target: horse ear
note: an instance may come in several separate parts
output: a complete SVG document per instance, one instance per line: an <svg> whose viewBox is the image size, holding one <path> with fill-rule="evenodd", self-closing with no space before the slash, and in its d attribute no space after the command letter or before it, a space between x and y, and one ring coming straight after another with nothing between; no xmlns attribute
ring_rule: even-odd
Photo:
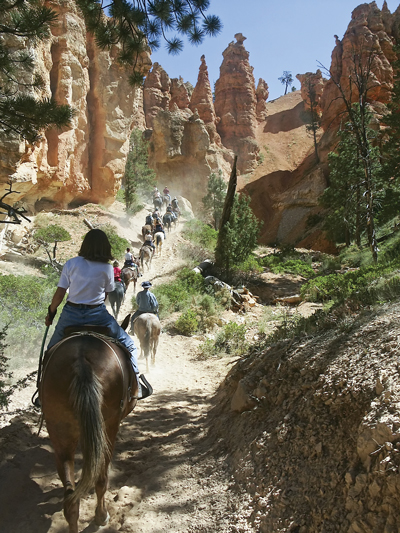
<svg viewBox="0 0 400 533"><path fill-rule="evenodd" d="M131 314L128 314L124 319L122 323L121 324L121 328L125 330L126 330L130 322Z"/></svg>

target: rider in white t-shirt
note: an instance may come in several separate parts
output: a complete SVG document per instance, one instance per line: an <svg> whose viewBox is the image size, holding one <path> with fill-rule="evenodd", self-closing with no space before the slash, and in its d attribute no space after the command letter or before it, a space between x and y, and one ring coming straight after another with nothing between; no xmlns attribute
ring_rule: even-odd
<svg viewBox="0 0 400 533"><path fill-rule="evenodd" d="M77 325L97 325L109 328L110 335L121 343L128 349L132 366L137 376L139 388L139 398L143 398L149 395L149 391L139 380L139 373L136 356L137 352L135 345L132 339L119 325L111 314L106 310L105 301L108 293L114 290L114 274L112 265L107 262L112 259L110 243L105 233L99 229L93 229L88 232L84 239L78 256L67 261L63 267L58 286L48 310L48 314L45 320L46 326L51 326L58 307L62 302L68 289L67 301L62 311L52 337L48 345L49 349L64 338L65 327Z"/></svg>

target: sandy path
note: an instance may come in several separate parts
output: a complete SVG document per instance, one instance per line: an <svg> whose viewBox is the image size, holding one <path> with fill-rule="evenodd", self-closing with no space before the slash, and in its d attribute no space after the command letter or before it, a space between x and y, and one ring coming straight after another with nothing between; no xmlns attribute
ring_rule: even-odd
<svg viewBox="0 0 400 533"><path fill-rule="evenodd" d="M198 340L162 333L155 365L146 375L154 388L153 396L139 403L136 409L122 423L110 472L110 487L106 497L111 517L109 525L100 530L109 533L117 531L141 533L182 532L219 532L250 531L243 518L246 501L229 489L230 478L225 469L223 458L213 455L206 433L208 411L212 406L213 394L227 371L228 360L197 361L194 356ZM68 531L62 512L62 488L55 469L50 443L45 429L36 437L38 414L29 408L12 420L11 424L0 430L0 533L62 533ZM178 230L167 237L161 257L155 257L151 269L140 280L149 279L155 284L170 276L181 262L177 257L176 244L180 234ZM91 494L82 500L80 514L80 530L88 533L98 531L92 522L96 498ZM134 287L130 287L120 316L129 311ZM139 361L141 371L145 369L144 361ZM78 455L76 471L81 468Z"/></svg>

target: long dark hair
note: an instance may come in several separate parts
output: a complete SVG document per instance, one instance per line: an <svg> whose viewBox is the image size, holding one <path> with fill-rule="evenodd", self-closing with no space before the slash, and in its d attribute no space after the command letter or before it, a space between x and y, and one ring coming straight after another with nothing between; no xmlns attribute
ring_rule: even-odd
<svg viewBox="0 0 400 533"><path fill-rule="evenodd" d="M113 259L111 251L111 245L106 234L101 229L91 229L85 236L78 254L88 260L106 263Z"/></svg>

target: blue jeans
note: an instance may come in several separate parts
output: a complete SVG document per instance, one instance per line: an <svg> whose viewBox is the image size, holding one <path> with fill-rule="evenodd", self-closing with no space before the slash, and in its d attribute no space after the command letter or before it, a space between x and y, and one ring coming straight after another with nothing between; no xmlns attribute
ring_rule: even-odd
<svg viewBox="0 0 400 533"><path fill-rule="evenodd" d="M65 304L52 337L48 345L47 350L64 338L64 332L65 328L70 326L93 325L98 325L110 328L110 336L114 338L127 348L130 353L130 358L132 366L136 374L140 374L137 363L137 350L133 341L129 335L122 329L114 318L107 310L104 303L94 309L76 307Z"/></svg>

